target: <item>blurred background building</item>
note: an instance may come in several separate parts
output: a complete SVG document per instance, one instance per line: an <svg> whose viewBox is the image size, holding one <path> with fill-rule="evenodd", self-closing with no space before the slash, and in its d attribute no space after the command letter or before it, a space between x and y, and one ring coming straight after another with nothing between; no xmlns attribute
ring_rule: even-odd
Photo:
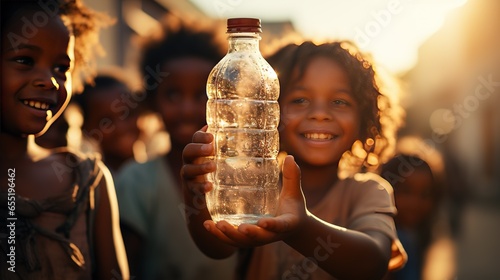
<svg viewBox="0 0 500 280"><path fill-rule="evenodd" d="M104 11L116 20L115 24L103 30L101 36L101 40L107 55L98 61L100 66L114 65L128 69L136 67L137 57L137 46L135 42L136 37L146 36L158 26L163 17L167 14L187 20L204 20L202 19L221 21L224 27L225 19L216 19L208 15L195 4L187 0L111 0L107 1L95 0L86 0L89 6L99 11ZM289 36L298 34L290 20L264 21L262 24L265 31L262 37L262 46L266 46L275 38L279 38L285 35Z"/></svg>
<svg viewBox="0 0 500 280"><path fill-rule="evenodd" d="M419 46L416 63L399 71L395 71L408 90L401 100L407 111L406 127L400 131L402 135L419 135L443 153L447 161L452 229L456 241L457 255L457 279L500 279L500 196L500 92L500 0L469 0L447 14L441 27ZM101 36L107 55L99 61L99 66L117 65L134 72L137 61L136 37L148 35L166 13L186 19L213 19L223 21L223 14L208 13L200 1L178 0L84 0L93 8L106 12L116 19L116 24L104 30ZM354 10L346 10L345 17L364 16L365 21L351 28L355 36L344 35L338 36L356 41L360 39L359 31L373 31L370 38L373 44L379 39L388 38L394 42L404 40L390 32L400 21L416 1L404 0L379 1L380 6L367 8L359 3ZM287 18L281 16L275 20L263 19L264 37L261 45L270 44L274 39L292 35L305 35L298 30L293 17ZM251 5L252 1L236 1L208 0L203 3L221 10L236 5ZM318 18L329 11L316 4ZM309 18L313 23L318 19L312 14ZM437 4L443 1L421 1ZM379 22L379 33L374 29ZM420 13L420 17L426 18L427 14ZM285 3L282 10L288 10ZM265 6L258 8L265 10Z"/></svg>
<svg viewBox="0 0 500 280"><path fill-rule="evenodd" d="M452 208L452 219L457 245L457 279L498 279L500 275L500 242L496 236L500 236L500 110L500 36L500 2L492 0L469 0L465 5L450 14L442 28L420 47L418 63L404 76L410 87L408 102L408 124L404 132L421 134L439 147L447 156L450 178L450 189Z"/></svg>

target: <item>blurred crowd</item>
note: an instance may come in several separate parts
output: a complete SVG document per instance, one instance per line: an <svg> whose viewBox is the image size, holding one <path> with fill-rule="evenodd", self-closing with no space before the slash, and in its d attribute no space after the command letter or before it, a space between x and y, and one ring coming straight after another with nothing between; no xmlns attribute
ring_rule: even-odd
<svg viewBox="0 0 500 280"><path fill-rule="evenodd" d="M389 275L386 279L500 279L500 240L500 161L500 82L500 1L470 0L422 47L418 64L407 73L391 73L391 79L386 85L394 88L404 116L393 155L375 171L393 186L395 203L398 210L395 220L398 236L408 255L408 262L404 268ZM187 279L230 279L230 269L236 265L237 259L212 260L198 252L187 231L181 229L184 221L177 208L182 202L180 191L181 181L182 149L191 139L193 133L205 124L206 80L210 71L226 52L224 21L206 19L184 23L180 12L171 9L161 16L157 27L146 34L136 34L130 41L137 52L126 65L100 65L96 77L84 85L83 90L74 95L64 113L43 136L36 139L38 145L48 148L67 146L83 152L98 152L113 175L120 209L122 232L128 254L131 275L141 275L140 279L160 279L181 275L191 275ZM308 37L285 32L266 37L261 46L264 54L286 42L304 40ZM442 42L440 37L452 33L454 40ZM169 190L163 189L167 185L176 186ZM176 236L166 240L165 235Z"/></svg>

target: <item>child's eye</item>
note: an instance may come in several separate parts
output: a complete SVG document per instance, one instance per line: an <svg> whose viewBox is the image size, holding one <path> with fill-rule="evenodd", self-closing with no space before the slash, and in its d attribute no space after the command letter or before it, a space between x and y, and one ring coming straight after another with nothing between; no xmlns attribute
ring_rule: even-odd
<svg viewBox="0 0 500 280"><path fill-rule="evenodd" d="M59 65L55 67L55 71L59 73L63 73L64 74L69 71L70 67L69 65Z"/></svg>
<svg viewBox="0 0 500 280"><path fill-rule="evenodd" d="M304 98L296 98L298 99L294 99L290 102L292 103L297 104L302 104L306 102L306 99Z"/></svg>
<svg viewBox="0 0 500 280"><path fill-rule="evenodd" d="M348 102L344 100L335 100L332 102L336 105L341 106L345 106L349 105L349 102Z"/></svg>
<svg viewBox="0 0 500 280"><path fill-rule="evenodd" d="M22 64L28 66L33 66L34 64L34 60L32 58L28 57L17 57L12 60L16 62L17 63Z"/></svg>

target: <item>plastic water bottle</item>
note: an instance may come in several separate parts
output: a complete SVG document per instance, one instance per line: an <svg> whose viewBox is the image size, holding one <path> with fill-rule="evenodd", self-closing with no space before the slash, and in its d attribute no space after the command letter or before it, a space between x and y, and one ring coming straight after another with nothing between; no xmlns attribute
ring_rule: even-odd
<svg viewBox="0 0 500 280"><path fill-rule="evenodd" d="M280 115L278 102L279 90L279 83L276 73L260 53L259 46L261 30L260 20L252 18L233 18L227 20L227 31L229 47L228 54L212 69L207 82L207 117L208 131L214 135L215 156L213 158L217 167L215 172L208 174L208 180L213 183L213 188L206 196L208 209L214 221L225 220L234 225L245 223L255 223L262 217L275 215L278 204L280 172L277 157L279 150L279 134L277 129Z"/></svg>

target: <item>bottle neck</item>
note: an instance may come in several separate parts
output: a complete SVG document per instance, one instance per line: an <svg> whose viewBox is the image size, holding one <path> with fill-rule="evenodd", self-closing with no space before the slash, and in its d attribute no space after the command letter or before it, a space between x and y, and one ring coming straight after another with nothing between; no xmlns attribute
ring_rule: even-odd
<svg viewBox="0 0 500 280"><path fill-rule="evenodd" d="M243 51L259 51L259 42L261 38L260 33L250 32L238 32L236 33L229 33L228 36L229 47L228 52Z"/></svg>

